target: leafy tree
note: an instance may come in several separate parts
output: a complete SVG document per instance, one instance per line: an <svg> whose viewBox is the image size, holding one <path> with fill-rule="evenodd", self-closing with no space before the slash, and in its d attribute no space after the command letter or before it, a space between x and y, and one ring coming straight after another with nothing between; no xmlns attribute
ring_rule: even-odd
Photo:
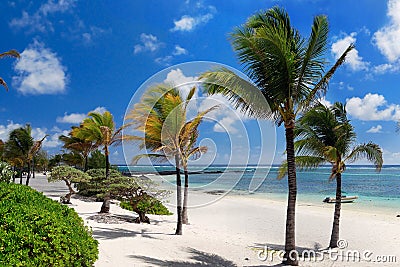
<svg viewBox="0 0 400 267"><path fill-rule="evenodd" d="M68 136L62 135L58 138L65 144L63 144L63 148L70 150L71 152L80 154L82 159L83 163L82 162L84 172L85 171L87 171L88 167L88 158L90 154L96 147L95 143L93 141L87 140L72 136L72 131L71 131Z"/></svg>
<svg viewBox="0 0 400 267"><path fill-rule="evenodd" d="M15 173L12 169L10 165L8 163L4 162L0 162L0 182L10 183L11 179L14 177Z"/></svg>
<svg viewBox="0 0 400 267"><path fill-rule="evenodd" d="M90 156L88 159L88 168L91 169L99 169L104 167L106 163L106 159L105 155L101 153L102 152L98 150L94 150L90 155Z"/></svg>
<svg viewBox="0 0 400 267"><path fill-rule="evenodd" d="M145 179L128 177L125 177L117 182L114 182L110 184L109 188L111 196L121 201L129 203L131 209L138 214L138 216L135 221L137 223L150 223L150 219L146 216L150 211L152 209L160 203L160 199L167 197L170 193L169 191L157 189L156 183L155 183L149 179Z"/></svg>
<svg viewBox="0 0 400 267"><path fill-rule="evenodd" d="M19 166L23 167L27 165L27 179L26 183L28 186L30 176L31 164L31 150L34 145L33 139L31 135L31 126L28 124L23 127L14 130L10 132L9 139L5 145L5 155L8 161L15 166ZM19 182L22 184L22 174Z"/></svg>
<svg viewBox="0 0 400 267"><path fill-rule="evenodd" d="M61 154L56 154L52 156L49 160L49 165L48 165L51 170L52 168L60 165L63 159L63 155Z"/></svg>
<svg viewBox="0 0 400 267"><path fill-rule="evenodd" d="M91 112L87 115L90 116L84 120L79 127L74 128L72 131L72 136L81 139L94 142L96 146L102 146L103 148L106 159L106 172L105 177L107 180L109 173L110 168L109 155L109 147L113 145L119 145L122 140L122 133L123 127L116 129L112 114L107 111L103 112L105 113ZM102 213L108 213L110 208L110 198L106 196L100 211Z"/></svg>
<svg viewBox="0 0 400 267"><path fill-rule="evenodd" d="M62 203L65 204L71 204L70 200L72 195L76 193L72 186L73 183L78 183L80 182L89 180L90 178L87 174L81 171L69 166L58 166L53 168L50 174L47 178L48 178L48 182L64 181L69 189L69 193L64 196L66 197L60 198Z"/></svg>
<svg viewBox="0 0 400 267"><path fill-rule="evenodd" d="M35 169L42 172L47 171L47 170L49 163L48 155L46 151L41 149L35 154L34 159Z"/></svg>
<svg viewBox="0 0 400 267"><path fill-rule="evenodd" d="M20 54L15 50L11 50L6 52L0 53L0 60L1 58L10 57L19 58L20 56ZM3 78L0 77L0 85L2 85L8 92L8 87L6 83L3 79Z"/></svg>
<svg viewBox="0 0 400 267"><path fill-rule="evenodd" d="M323 164L328 163L332 164L331 174L329 180L336 179L336 199L333 224L329 247L335 248L339 239L339 223L341 210L342 184L342 174L346 169L346 163L355 161L359 159L364 158L371 162L375 165L377 171L380 171L383 164L382 151L378 145L372 142L356 145L356 134L353 127L347 117L347 113L343 104L337 102L331 107L327 107L321 104L315 107L301 117L296 124L295 137L296 135L295 147L297 155L296 158L296 165L305 169L315 168ZM279 178L287 173L287 164L283 164L280 169Z"/></svg>
<svg viewBox="0 0 400 267"><path fill-rule="evenodd" d="M350 45L329 71L325 72L326 60L324 56L327 49L328 23L326 16L315 16L311 29L311 33L308 39L301 36L298 30L291 25L290 19L286 11L278 7L274 7L264 12L260 12L250 17L246 23L233 31L230 36L233 48L236 52L240 62L244 67L244 72L251 78L252 83L225 68L216 69L203 73L200 77L207 92L211 94L220 93L228 97L237 107L250 116L274 120L279 127L282 123L285 128L286 146L288 169L288 199L285 238L285 250L284 263L290 265L298 265L297 257L290 257L291 251L295 251L295 213L297 190L296 168L294 157L294 132L296 117L306 109L313 105L315 101L320 95L324 94L330 79L338 67L343 63L348 52L352 50L354 46ZM263 105L261 99L257 97L260 91L268 105ZM253 91L248 90L254 88L258 89Z"/></svg>
<svg viewBox="0 0 400 267"><path fill-rule="evenodd" d="M32 167L32 170L28 168L28 176L26 181L26 185L29 185L29 179L30 177L29 172L32 171L32 174L34 179L35 177L35 163L34 161L35 157L40 150L43 142L48 135L46 134L42 139L35 141L29 151L28 155L28 159L29 163Z"/></svg>
<svg viewBox="0 0 400 267"><path fill-rule="evenodd" d="M164 84L160 84L148 89L142 97L141 102L137 103L129 113L125 119L132 121L127 125L132 125L135 130L142 132L145 136L136 136L126 137L134 141L139 142L139 149L146 149L152 152L138 155L132 161L136 162L142 158L147 157L155 160L164 161L168 159L174 160L176 168L177 198L177 226L175 234L181 235L183 218L187 224L187 215L183 217L182 207L181 182L180 172L182 165L185 175L185 182L184 203L186 208L188 193L188 174L187 167L188 159L192 157L198 157L207 151L207 147L196 147L196 143L198 135L198 127L207 113L215 109L218 106L214 106L202 112L200 112L191 120L187 122L187 107L195 92L196 88L192 88L185 100L178 90L169 85Z"/></svg>

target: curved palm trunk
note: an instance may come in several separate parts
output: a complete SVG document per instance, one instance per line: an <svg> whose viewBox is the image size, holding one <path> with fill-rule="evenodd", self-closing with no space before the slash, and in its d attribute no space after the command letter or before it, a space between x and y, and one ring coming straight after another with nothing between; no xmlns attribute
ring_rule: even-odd
<svg viewBox="0 0 400 267"><path fill-rule="evenodd" d="M84 169L84 173L85 172L87 171L88 161L88 156L86 155L84 159L84 167L83 165Z"/></svg>
<svg viewBox="0 0 400 267"><path fill-rule="evenodd" d="M288 197L287 214L286 223L285 246L285 252L284 259L283 263L287 265L297 266L298 262L295 244L295 213L297 193L296 168L295 164L294 141L294 130L292 124L285 128L286 142L287 161L288 171Z"/></svg>
<svg viewBox="0 0 400 267"><path fill-rule="evenodd" d="M177 195L177 225L175 235L182 235L182 200L181 183L180 168L179 159L178 155L175 155L176 171L176 175Z"/></svg>
<svg viewBox="0 0 400 267"><path fill-rule="evenodd" d="M107 192L104 197L103 203L101 207L100 213L109 213L110 209L110 197L109 192ZM110 165L109 160L109 155L108 150L107 148L105 153L106 159L106 172L105 179L108 180L109 174Z"/></svg>
<svg viewBox="0 0 400 267"><path fill-rule="evenodd" d="M189 224L187 211L188 195L188 179L189 179L188 175L188 171L186 167L184 167L184 197L183 204L182 219L182 223L185 224Z"/></svg>
<svg viewBox="0 0 400 267"><path fill-rule="evenodd" d="M337 247L337 243L339 239L339 227L341 208L341 199L342 195L341 188L341 173L337 173L336 176L336 199L333 224L332 230L329 247L331 248L335 248Z"/></svg>

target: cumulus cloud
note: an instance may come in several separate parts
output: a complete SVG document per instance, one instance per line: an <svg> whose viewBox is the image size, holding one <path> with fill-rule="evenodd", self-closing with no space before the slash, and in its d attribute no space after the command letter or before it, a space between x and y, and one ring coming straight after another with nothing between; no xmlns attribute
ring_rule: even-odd
<svg viewBox="0 0 400 267"><path fill-rule="evenodd" d="M324 97L323 97L318 100L321 104L322 104L327 107L331 107L333 104Z"/></svg>
<svg viewBox="0 0 400 267"><path fill-rule="evenodd" d="M78 124L82 122L87 116L87 114L81 113L73 113L69 114L65 113L64 116L60 117L57 117L56 122L61 123ZM92 111L92 112L103 113L106 111L106 108L102 107L97 107L97 108Z"/></svg>
<svg viewBox="0 0 400 267"><path fill-rule="evenodd" d="M336 60L340 58L340 57L350 44L355 44L356 42L356 36L357 34L358 33L354 32L349 35L344 35L343 38L339 39L335 42L333 43L331 47L331 51L333 54ZM369 62L365 62L361 56L360 56L358 51L354 48L353 50L348 53L346 59L345 64L346 64L354 71L367 70L368 68Z"/></svg>
<svg viewBox="0 0 400 267"><path fill-rule="evenodd" d="M134 47L134 54L137 54L142 52L146 52L148 51L153 52L160 48L160 47L162 44L158 39L157 37L151 34L147 34L143 33L140 36L140 44L136 44Z"/></svg>
<svg viewBox="0 0 400 267"><path fill-rule="evenodd" d="M67 82L66 69L62 64L60 59L56 53L45 47L43 43L36 40L32 44L22 52L20 58L15 65L14 69L18 75L13 77L14 86L23 94L34 94L38 95L43 94L56 94L65 92Z"/></svg>
<svg viewBox="0 0 400 267"><path fill-rule="evenodd" d="M13 121L9 121L7 125L0 125L0 140L4 141L4 142L8 140L9 136L9 133L13 130L18 128L23 127L23 125L16 123L11 122Z"/></svg>
<svg viewBox="0 0 400 267"><path fill-rule="evenodd" d="M378 120L387 121L395 121L400 120L400 105L396 104L388 104L383 95L369 93L363 97L365 98L354 97L346 100L346 109L349 115L357 119L365 121L380 121Z"/></svg>
<svg viewBox="0 0 400 267"><path fill-rule="evenodd" d="M373 126L368 130L365 132L370 133L382 133L382 128L384 128L380 125L376 125L378 126Z"/></svg>
<svg viewBox="0 0 400 267"><path fill-rule="evenodd" d="M211 5L206 6L201 2L199 1L189 8L198 14L192 15L187 14L183 15L180 19L173 21L174 27L170 29L173 32L179 31L182 32L189 32L195 30L198 26L203 25L207 23L212 19L213 19L214 15L217 11L215 7Z"/></svg>
<svg viewBox="0 0 400 267"><path fill-rule="evenodd" d="M9 22L9 26L15 29L19 29L26 28L29 32L33 32L37 31L42 32L50 31L54 31L52 23L48 20L48 16L55 13L62 13L66 12L75 6L76 0L60 0L56 1L52 0L48 0L48 1L40 6L38 10L32 14L25 11L22 12L22 16L19 18L14 18Z"/></svg>
<svg viewBox="0 0 400 267"><path fill-rule="evenodd" d="M178 45L175 45L175 48L173 52L173 55L177 56L180 55L184 55L188 54L188 51L184 48Z"/></svg>
<svg viewBox="0 0 400 267"><path fill-rule="evenodd" d="M389 0L387 8L387 15L389 18L389 23L373 34L373 40L375 44L383 55L391 62L397 61L400 57L400 46L398 45L400 42L400 0Z"/></svg>

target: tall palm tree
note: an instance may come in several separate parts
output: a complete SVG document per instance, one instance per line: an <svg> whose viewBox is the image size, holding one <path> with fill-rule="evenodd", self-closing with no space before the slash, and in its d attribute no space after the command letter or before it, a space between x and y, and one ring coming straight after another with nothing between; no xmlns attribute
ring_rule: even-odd
<svg viewBox="0 0 400 267"><path fill-rule="evenodd" d="M8 160L13 164L23 166L21 167L27 166L27 182L29 182L31 166L30 157L30 153L31 149L34 145L34 141L31 135L31 127L28 123L23 127L11 131L9 135L9 139L5 145L5 155ZM20 184L22 184L22 174L20 180Z"/></svg>
<svg viewBox="0 0 400 267"><path fill-rule="evenodd" d="M341 209L342 185L342 174L346 169L346 163L355 161L359 159L364 158L371 162L375 165L377 171L380 171L383 164L382 151L378 145L372 142L356 145L356 134L353 127L347 117L347 113L343 104L336 102L332 107L328 107L321 104L315 107L301 117L296 124L295 137L296 135L295 147L297 155L295 164L301 168L315 168L324 163L332 163L331 173L329 180L336 179L336 199L333 224L329 247L335 248L339 239L339 225ZM279 173L280 178L285 174L286 169L284 164Z"/></svg>
<svg viewBox="0 0 400 267"><path fill-rule="evenodd" d="M0 60L1 58L10 57L19 58L20 56L20 54L15 50L11 50L6 52L0 53ZM8 87L6 82L0 77L0 85L2 85L8 92Z"/></svg>
<svg viewBox="0 0 400 267"><path fill-rule="evenodd" d="M233 31L230 36L233 48L240 62L244 67L244 71L252 81L247 80L224 68L220 68L203 73L200 77L207 91L211 94L220 93L228 97L236 106L249 115L254 117L272 119L279 127L283 122L285 129L287 158L288 166L288 198L285 243L285 252L284 263L290 265L298 265L298 261L292 252L296 250L295 243L295 212L297 191L296 170L294 155L293 133L295 126L296 117L313 103L317 97L325 93L329 81L338 67L343 63L348 52L352 50L354 46L350 45L343 54L329 70L325 72L326 61L324 55L327 50L328 22L325 16L316 16L313 21L310 35L307 39L302 37L297 29L293 28L288 15L286 11L278 7L274 7L264 12L260 12L249 18L247 22ZM258 97L248 88L254 88L265 97L262 99L269 104L264 106Z"/></svg>
<svg viewBox="0 0 400 267"><path fill-rule="evenodd" d="M185 221L187 224L187 210L188 188L188 160L193 157L196 158L207 151L207 148L203 146L197 147L196 142L199 134L198 127L203 120L205 115L217 107L217 105L197 114L194 119L187 121L187 107L195 92L196 88L193 86L185 100L178 90L169 85L163 84L159 84L146 91L140 102L136 104L126 117L126 119L132 121L127 125L131 125L136 130L142 132L145 136L130 136L130 140L137 141L140 149L146 149L152 152L138 155L132 160L135 162L142 158L146 157L161 161L170 159L175 161L176 172L177 198L177 225L175 234L182 235L182 224L184 220L182 205L181 178L181 165L184 170L185 178L184 184L185 186L184 199Z"/></svg>
<svg viewBox="0 0 400 267"><path fill-rule="evenodd" d="M97 147L102 145L106 159L106 170L105 179L108 179L109 175L110 166L109 157L109 147L113 145L119 145L122 140L122 133L123 127L116 129L112 114L108 111L103 112L105 113L91 112L88 114L88 118L84 119L80 126L72 129L72 136L77 138L89 141L93 141ZM109 213L110 207L110 199L109 195L106 195L101 208L100 213Z"/></svg>
<svg viewBox="0 0 400 267"><path fill-rule="evenodd" d="M67 135L69 136L63 135L59 136L59 140L63 142L63 148L67 149L73 152L80 154L83 160L83 168L86 173L88 166L88 158L91 152L95 150L97 147L96 148L96 143L90 140L87 140L79 138L72 136L72 131ZM75 128L74 126L73 129Z"/></svg>

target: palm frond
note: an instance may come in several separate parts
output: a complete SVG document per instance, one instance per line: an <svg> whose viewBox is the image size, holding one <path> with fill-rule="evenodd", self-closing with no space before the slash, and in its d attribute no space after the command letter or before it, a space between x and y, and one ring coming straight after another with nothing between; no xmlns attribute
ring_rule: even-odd
<svg viewBox="0 0 400 267"><path fill-rule="evenodd" d="M318 167L322 164L326 162L326 159L322 157L310 156L296 156L295 159L296 169L297 167L300 171L314 169ZM284 161L280 166L278 169L278 174L277 179L281 179L287 175L287 161Z"/></svg>
<svg viewBox="0 0 400 267"><path fill-rule="evenodd" d="M374 164L377 171L380 171L382 167L383 163L382 150L377 144L370 142L366 144L365 143L357 146L352 151L345 159L351 162L354 162L360 159L364 158L373 163Z"/></svg>

